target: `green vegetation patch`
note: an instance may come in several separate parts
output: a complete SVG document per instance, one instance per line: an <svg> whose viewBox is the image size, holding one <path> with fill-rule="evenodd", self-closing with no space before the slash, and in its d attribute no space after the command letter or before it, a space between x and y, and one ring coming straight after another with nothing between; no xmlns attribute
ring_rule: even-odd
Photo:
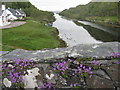
<svg viewBox="0 0 120 90"><path fill-rule="evenodd" d="M59 46L60 44L60 42L55 35L58 34L58 33L56 29L52 27L46 26L35 21L27 21L27 23L21 26L13 28L6 29L2 30L2 38L3 36L2 40L3 48L2 46L3 51L7 50L11 50L19 48L22 49L33 50L37 50L45 48L55 48Z"/></svg>
<svg viewBox="0 0 120 90"><path fill-rule="evenodd" d="M118 14L120 3L116 2L91 2L85 5L80 5L74 8L67 9L61 12L60 15L62 15L69 18L74 19L82 20L86 20L102 23L111 23L120 24L120 20L118 20L119 15Z"/></svg>
<svg viewBox="0 0 120 90"><path fill-rule="evenodd" d="M101 17L97 16L93 16L91 17L87 17L84 19L94 21L100 23L104 23L102 22L107 23L111 23L109 22L114 23L118 23L119 21L117 16L111 16Z"/></svg>

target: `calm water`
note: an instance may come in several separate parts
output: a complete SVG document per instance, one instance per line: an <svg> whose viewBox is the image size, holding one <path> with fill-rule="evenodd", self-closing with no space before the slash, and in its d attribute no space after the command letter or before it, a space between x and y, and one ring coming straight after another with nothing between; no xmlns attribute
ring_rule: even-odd
<svg viewBox="0 0 120 90"><path fill-rule="evenodd" d="M84 24L86 26L81 26L77 25L71 20L66 19L61 17L60 15L56 14L55 15L56 20L53 24L53 26L57 28L59 31L59 36L66 42L68 46L73 46L79 44L87 44L100 43L104 42L117 41L117 34L119 33L115 32L113 31L115 30L111 30L112 28L111 29L110 27L110 31L109 28L101 26L96 24L84 21L79 21L79 22ZM118 29L114 29L116 30Z"/></svg>

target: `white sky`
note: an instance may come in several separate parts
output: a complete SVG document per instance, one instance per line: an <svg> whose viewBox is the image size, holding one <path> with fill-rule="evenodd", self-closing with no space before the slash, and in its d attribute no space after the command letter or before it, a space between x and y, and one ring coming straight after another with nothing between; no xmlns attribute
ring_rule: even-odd
<svg viewBox="0 0 120 90"><path fill-rule="evenodd" d="M32 4L36 6L38 9L48 11L62 11L62 10L70 8L70 7L74 7L81 4L86 4L90 2L92 0L29 0Z"/></svg>

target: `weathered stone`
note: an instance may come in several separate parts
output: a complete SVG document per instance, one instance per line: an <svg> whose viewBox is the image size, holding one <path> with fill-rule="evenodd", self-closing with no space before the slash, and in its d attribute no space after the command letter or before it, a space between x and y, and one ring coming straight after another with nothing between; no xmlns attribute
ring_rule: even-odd
<svg viewBox="0 0 120 90"><path fill-rule="evenodd" d="M79 65L80 63L79 62L75 60L74 62L73 60L73 63Z"/></svg>
<svg viewBox="0 0 120 90"><path fill-rule="evenodd" d="M50 65L48 64L41 64L37 63L39 64L34 65L39 68L43 68L43 69L45 72L46 73L48 67L50 67Z"/></svg>
<svg viewBox="0 0 120 90"><path fill-rule="evenodd" d="M57 73L56 75L52 70L49 70L46 74L45 76L47 80L48 83L51 83L56 84L56 82L58 79Z"/></svg>
<svg viewBox="0 0 120 90"><path fill-rule="evenodd" d="M120 83L120 76L119 78L120 72L120 65L114 64L115 65L111 65L109 68L108 66L106 70L107 72L110 76L111 76L113 81L119 81Z"/></svg>
<svg viewBox="0 0 120 90"><path fill-rule="evenodd" d="M58 79L62 85L66 85L67 83L66 79L62 78L64 77L59 76L59 79Z"/></svg>
<svg viewBox="0 0 120 90"><path fill-rule="evenodd" d="M112 54L110 53L117 52L118 52L118 47L120 44L116 42L112 42L108 43L96 44L89 45L91 44L85 44L81 45L83 44L75 46L74 45L73 50L76 49L78 53L82 54L85 58L85 56L88 57L103 57L103 58L107 56L110 56ZM96 48L92 48L96 45L98 46ZM91 51L93 52L88 52Z"/></svg>
<svg viewBox="0 0 120 90"><path fill-rule="evenodd" d="M113 82L108 80L95 75L94 74L91 78L87 78L86 81L88 88L114 88Z"/></svg>
<svg viewBox="0 0 120 90"><path fill-rule="evenodd" d="M100 70L93 71L93 74L95 74L101 77L106 79L111 80L111 79L104 71L99 69Z"/></svg>
<svg viewBox="0 0 120 90"><path fill-rule="evenodd" d="M9 53L9 51L0 51L0 56L4 55Z"/></svg>
<svg viewBox="0 0 120 90"><path fill-rule="evenodd" d="M120 68L119 70L120 66L119 64L112 64L111 66L105 67L104 68L111 78L115 83L115 85L120 87Z"/></svg>
<svg viewBox="0 0 120 90"><path fill-rule="evenodd" d="M60 75L52 71L52 66L51 68L49 64L36 64L35 66L39 68L40 70L39 74L40 72L40 76L35 78L37 78L38 85L40 86L42 82L43 84L43 81L47 81L49 83L53 83L54 84L58 83L65 84L66 83L65 79L60 76L58 76ZM54 77L53 77L50 79L46 78L46 75L50 75L52 73L53 75L54 73ZM50 77L52 76L48 76Z"/></svg>
<svg viewBox="0 0 120 90"><path fill-rule="evenodd" d="M100 57L104 58L109 56L112 54L110 53L117 52L118 52L118 47L120 44L117 42L109 42L109 43L93 44L81 44L76 46L64 48L60 48L47 50L43 50L29 51L21 49L17 49L13 51L8 53L8 54L3 55L2 60L5 61L5 60L8 61L13 61L13 60L18 58L21 59L28 59L36 61L48 60L47 61L51 60L53 61L57 59L65 58L70 56L73 57L78 57L78 56L82 58L83 57L95 57L99 58ZM94 46L97 45L97 47Z"/></svg>
<svg viewBox="0 0 120 90"><path fill-rule="evenodd" d="M119 86L117 89L118 90L120 90Z"/></svg>

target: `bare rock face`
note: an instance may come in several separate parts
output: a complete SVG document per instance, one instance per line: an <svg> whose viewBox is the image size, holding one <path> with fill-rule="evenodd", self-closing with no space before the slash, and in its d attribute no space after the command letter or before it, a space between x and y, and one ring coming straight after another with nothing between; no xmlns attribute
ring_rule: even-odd
<svg viewBox="0 0 120 90"><path fill-rule="evenodd" d="M108 69L106 69L107 72L110 76L110 78L111 76L113 81L117 81L120 82L120 76L119 78L120 74L120 65L118 64L119 65L114 64L112 65L106 68Z"/></svg>
<svg viewBox="0 0 120 90"><path fill-rule="evenodd" d="M115 65L117 64L113 64L109 66L104 68L108 74L111 78L115 85L116 86L120 88L120 65L119 64Z"/></svg>
<svg viewBox="0 0 120 90"><path fill-rule="evenodd" d="M102 78L98 76L94 76L90 79L86 79L87 84L88 88L114 88L113 82L106 79Z"/></svg>
<svg viewBox="0 0 120 90"><path fill-rule="evenodd" d="M99 69L100 70L93 71L94 74L101 77L106 79L111 80L111 79L104 71Z"/></svg>

